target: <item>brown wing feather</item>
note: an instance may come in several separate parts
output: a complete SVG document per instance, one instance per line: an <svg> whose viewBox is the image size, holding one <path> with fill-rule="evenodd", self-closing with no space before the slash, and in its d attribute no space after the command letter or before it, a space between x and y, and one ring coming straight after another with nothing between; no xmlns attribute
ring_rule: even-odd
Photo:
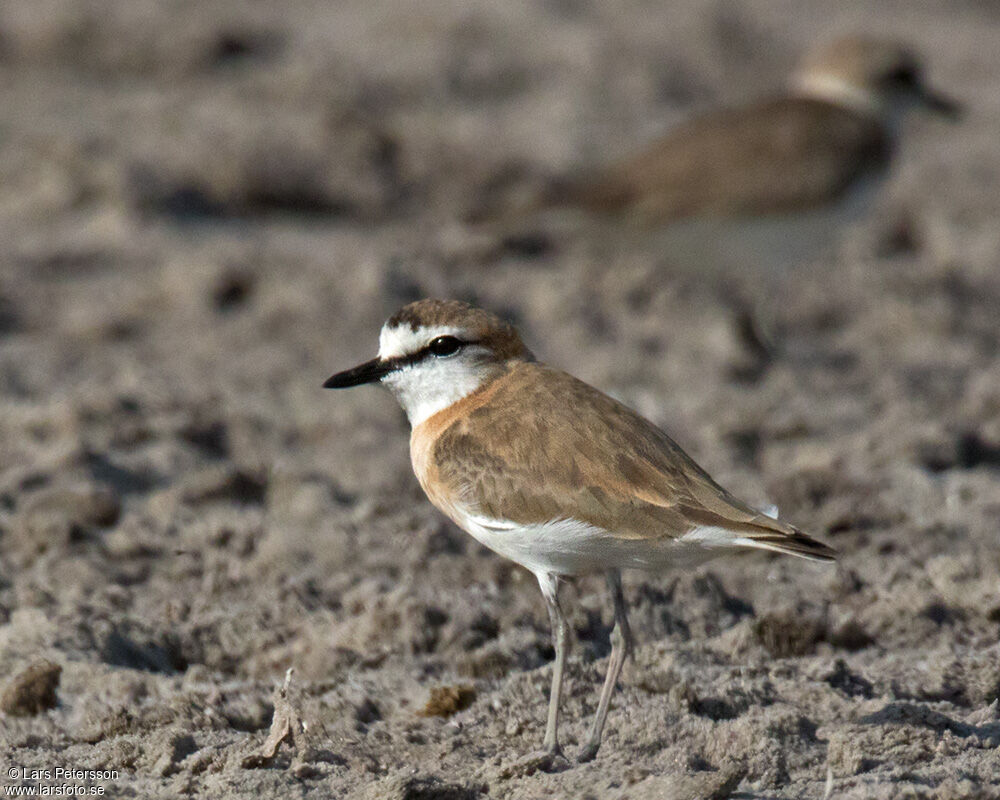
<svg viewBox="0 0 1000 800"><path fill-rule="evenodd" d="M822 559L833 553L783 521L768 518L739 501L711 479L673 440L645 419L603 393L565 373L536 363L521 363L489 387L489 401L449 423L437 437L431 455L435 480L446 488L445 495L457 495L484 516L525 524L543 523L558 519L578 519L627 539L677 538L701 525L725 528L762 543L758 545Z"/></svg>
<svg viewBox="0 0 1000 800"><path fill-rule="evenodd" d="M682 125L634 157L619 162L596 175L556 186L546 201L548 205L577 205L599 213L631 213L648 224L661 224L689 216L733 216L800 211L825 203L847 189L855 179L882 169L888 162L890 147L884 128L873 118L833 104L805 98L781 98L763 104L708 114Z"/></svg>

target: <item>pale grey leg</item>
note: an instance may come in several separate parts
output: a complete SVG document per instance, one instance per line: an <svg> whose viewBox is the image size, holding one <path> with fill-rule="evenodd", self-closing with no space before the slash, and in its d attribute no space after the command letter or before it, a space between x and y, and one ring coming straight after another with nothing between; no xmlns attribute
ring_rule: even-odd
<svg viewBox="0 0 1000 800"><path fill-rule="evenodd" d="M538 575L539 584L548 608L553 636L555 655L546 730L543 746L545 751L552 755L557 755L560 751L557 732L560 700L568 642L568 625L558 602L558 578L554 575L546 573Z"/></svg>
<svg viewBox="0 0 1000 800"><path fill-rule="evenodd" d="M583 762L593 759L598 751L611 699L626 658L633 652L633 640L627 617L627 610L622 587L620 570L612 570L607 573L607 583L614 602L615 624L611 634L612 649L605 681L601 693L598 707L588 742L579 753L577 760Z"/></svg>

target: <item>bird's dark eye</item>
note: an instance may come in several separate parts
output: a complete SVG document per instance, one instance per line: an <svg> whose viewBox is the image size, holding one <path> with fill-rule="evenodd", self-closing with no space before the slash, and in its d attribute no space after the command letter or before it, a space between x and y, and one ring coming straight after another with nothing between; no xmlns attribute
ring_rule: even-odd
<svg viewBox="0 0 1000 800"><path fill-rule="evenodd" d="M453 336L441 336L434 339L428 347L429 351L436 357L445 357L453 355L462 347L463 343L461 340Z"/></svg>
<svg viewBox="0 0 1000 800"><path fill-rule="evenodd" d="M919 84L919 74L916 68L910 65L904 65L894 69L886 75L885 80L887 84L903 87L910 87Z"/></svg>

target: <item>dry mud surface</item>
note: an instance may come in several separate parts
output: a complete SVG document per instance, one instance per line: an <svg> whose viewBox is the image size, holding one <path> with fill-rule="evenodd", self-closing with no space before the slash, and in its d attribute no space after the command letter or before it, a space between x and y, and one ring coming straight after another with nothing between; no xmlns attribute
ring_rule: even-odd
<svg viewBox="0 0 1000 800"><path fill-rule="evenodd" d="M989 2L800 3L598 2L591 0L270 3L35 0L0 4L0 763L7 769L116 769L109 797L332 797L425 800L524 798L823 797L829 772L834 798L972 798L1000 796L1000 190L1000 11ZM372 388L334 394L319 389L328 374L372 355L380 322L400 304L423 295L470 298L514 318L535 353L623 399L666 428L726 486L752 502L769 503L843 553L837 568L754 554L675 574L626 576L638 651L626 667L602 752L588 765L534 775L518 761L541 743L551 652L547 618L534 581L445 522L424 500L409 468L406 421L390 396ZM486 231L461 222L484 202L536 186L545 176L618 155L700 109L761 93L778 82L802 46L835 30L895 32L928 53L933 79L969 104L961 125L914 117L876 213L844 235L842 247L784 275L710 275L639 236L614 245L585 226ZM590 578L566 592L575 636L562 734L571 755L586 734L608 653L610 612L602 581ZM291 740L266 742L273 716Z"/></svg>

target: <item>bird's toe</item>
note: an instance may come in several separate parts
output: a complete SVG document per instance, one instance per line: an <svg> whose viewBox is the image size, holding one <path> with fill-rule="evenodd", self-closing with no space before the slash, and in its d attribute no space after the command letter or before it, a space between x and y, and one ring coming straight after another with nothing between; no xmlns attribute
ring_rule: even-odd
<svg viewBox="0 0 1000 800"><path fill-rule="evenodd" d="M576 757L577 763L586 763L594 759L598 751L600 744L599 742L590 741L580 749Z"/></svg>

